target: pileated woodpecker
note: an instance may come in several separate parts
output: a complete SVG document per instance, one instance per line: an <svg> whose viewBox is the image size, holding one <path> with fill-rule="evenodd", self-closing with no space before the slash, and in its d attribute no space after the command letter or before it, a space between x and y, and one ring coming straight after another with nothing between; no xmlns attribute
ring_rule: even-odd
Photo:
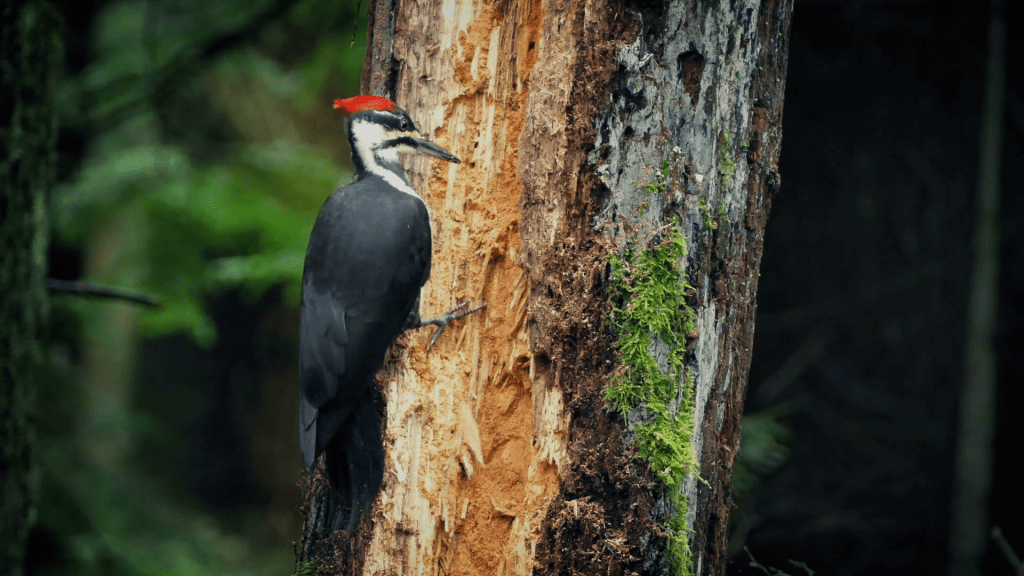
<svg viewBox="0 0 1024 576"><path fill-rule="evenodd" d="M399 161L399 153L422 153L455 163L460 159L422 137L408 114L385 97L359 96L335 101L335 107L348 113L348 133L356 180L334 192L323 205L312 230L305 260L300 318L300 444L306 466L311 468L321 453L326 453L326 468L333 498L326 519L332 531L342 527L343 511L349 510L346 532L353 533L362 511L370 509L383 480L384 454L378 414L379 396L373 378L388 348L404 330L431 324L438 327L430 346L434 344L447 323L482 308L460 311L466 304L436 319L421 320L418 310L419 291L429 277L431 262L431 233L428 209L411 185Z"/></svg>

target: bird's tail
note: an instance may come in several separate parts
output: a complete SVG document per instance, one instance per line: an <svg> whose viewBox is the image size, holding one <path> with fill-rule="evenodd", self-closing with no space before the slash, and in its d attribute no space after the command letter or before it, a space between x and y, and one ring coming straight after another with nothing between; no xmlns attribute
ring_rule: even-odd
<svg viewBox="0 0 1024 576"><path fill-rule="evenodd" d="M348 425L326 448L326 469L332 493L326 524L333 530L343 529L351 535L357 526L362 512L370 510L382 484L384 468L384 450L378 411L379 395L376 391L370 397L363 400L356 406Z"/></svg>

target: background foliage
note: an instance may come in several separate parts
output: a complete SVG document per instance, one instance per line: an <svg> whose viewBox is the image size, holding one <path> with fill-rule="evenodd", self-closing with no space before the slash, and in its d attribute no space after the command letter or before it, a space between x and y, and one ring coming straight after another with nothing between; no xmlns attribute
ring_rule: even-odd
<svg viewBox="0 0 1024 576"><path fill-rule="evenodd" d="M50 276L86 279L157 294L164 304L152 311L121 304L60 297L55 299L51 378L43 394L39 523L30 541L30 561L35 574L173 575L290 573L293 541L298 536L299 463L291 429L277 421L297 389L287 368L295 343L286 338L298 299L305 246L317 210L330 191L351 177L342 119L330 109L331 98L356 94L365 47L365 26L356 26L356 1L306 0L281 2L163 0L85 3L68 9L69 63L61 91L61 181L53 199L54 242ZM263 364L237 360L263 353Z"/></svg>

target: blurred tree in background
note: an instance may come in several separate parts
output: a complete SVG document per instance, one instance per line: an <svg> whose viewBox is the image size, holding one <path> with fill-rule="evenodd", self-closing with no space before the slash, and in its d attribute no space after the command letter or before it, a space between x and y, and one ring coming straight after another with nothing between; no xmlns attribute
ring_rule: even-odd
<svg viewBox="0 0 1024 576"><path fill-rule="evenodd" d="M281 574L291 572L291 541L297 538L300 460L294 445L295 382L293 330L305 244L317 210L332 189L351 177L342 120L329 108L332 97L356 93L365 49L365 27L356 28L356 2L323 0L193 2L173 1L87 2L67 5L68 63L58 105L62 123L59 185L53 197L51 275L141 289L159 296L165 304L154 312L122 303L55 297L49 380L41 392L41 488L38 523L30 539L29 566L35 574Z"/></svg>
<svg viewBox="0 0 1024 576"><path fill-rule="evenodd" d="M37 482L35 462L35 399L42 363L42 342L47 316L47 301L45 289L46 249L48 241L47 200L55 175L57 131L54 97L62 60L61 17L55 7L45 0L25 1L1 0L0 5L0 435L0 573L15 576L23 574L26 541L36 514Z"/></svg>

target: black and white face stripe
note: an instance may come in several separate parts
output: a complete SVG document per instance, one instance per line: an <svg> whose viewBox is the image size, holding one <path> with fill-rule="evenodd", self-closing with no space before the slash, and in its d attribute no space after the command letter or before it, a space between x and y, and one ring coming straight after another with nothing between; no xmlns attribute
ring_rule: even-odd
<svg viewBox="0 0 1024 576"><path fill-rule="evenodd" d="M367 173L373 174L383 179L395 188L415 196L415 191L407 179L398 157L399 152L408 152L412 150L402 150L403 146L388 146L387 142L398 139L412 139L412 134L400 134L371 118L352 116L349 121L349 138L352 151L352 158L357 177Z"/></svg>
<svg viewBox="0 0 1024 576"><path fill-rule="evenodd" d="M349 116L349 139L352 151L353 163L358 177L365 173L371 173L383 179L396 188L416 196L398 159L399 153L421 153L430 155L458 164L458 159L443 149L423 139L416 125L404 110L396 108L388 111L370 110L360 111Z"/></svg>
<svg viewBox="0 0 1024 576"><path fill-rule="evenodd" d="M392 186L411 195L418 196L408 180L398 158L399 153L414 153L419 134L415 124L405 111L397 108L389 111L365 110L349 116L349 138L353 154L353 161L357 175L367 171L383 179Z"/></svg>
<svg viewBox="0 0 1024 576"><path fill-rule="evenodd" d="M388 111L370 110L360 111L350 116L350 121L364 121L376 124L391 132L406 133L413 132L418 133L418 128L414 122L404 110L397 108Z"/></svg>
<svg viewBox="0 0 1024 576"><path fill-rule="evenodd" d="M399 151L406 151L410 152L416 150L418 147L418 140L412 136L398 136L400 137L390 139L383 142L379 147L382 149L392 148L399 149ZM401 150L406 147L409 150Z"/></svg>

